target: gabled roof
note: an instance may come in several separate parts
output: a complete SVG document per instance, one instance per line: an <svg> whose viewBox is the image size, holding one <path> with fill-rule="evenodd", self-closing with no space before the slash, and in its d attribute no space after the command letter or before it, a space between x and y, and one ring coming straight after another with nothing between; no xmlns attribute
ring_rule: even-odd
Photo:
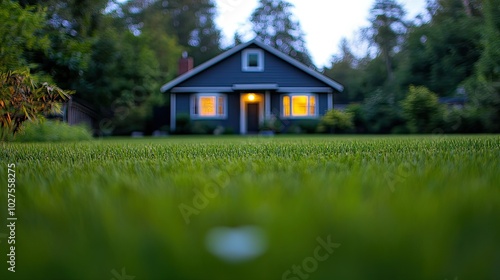
<svg viewBox="0 0 500 280"><path fill-rule="evenodd" d="M276 56L313 77L323 82L329 86L341 92L344 88L341 84L321 74L289 56L274 48L269 46L258 40L254 38L254 40L239 45L227 51L196 67L192 70L178 77L161 87L161 92L166 92L170 90L181 83L198 74L231 56L245 49L253 44L257 45L260 48Z"/></svg>

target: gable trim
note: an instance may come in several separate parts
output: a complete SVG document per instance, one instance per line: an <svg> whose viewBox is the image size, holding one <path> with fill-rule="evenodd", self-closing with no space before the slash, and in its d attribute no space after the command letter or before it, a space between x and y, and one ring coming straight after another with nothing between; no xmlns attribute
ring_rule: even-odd
<svg viewBox="0 0 500 280"><path fill-rule="evenodd" d="M278 50L264 44L257 40L255 40L254 43L265 50L271 53L289 63L301 70L321 81L335 89L340 92L342 92L344 88L341 84L310 68L300 62L285 54Z"/></svg>
<svg viewBox="0 0 500 280"><path fill-rule="evenodd" d="M333 93L333 92L332 88L326 87L282 87L278 89L278 92L283 93Z"/></svg>
<svg viewBox="0 0 500 280"><path fill-rule="evenodd" d="M275 91L281 93L333 93L332 88L328 87L281 87L277 84L236 84L231 87L175 87L170 90L171 94L178 93L227 93L237 91Z"/></svg>
<svg viewBox="0 0 500 280"><path fill-rule="evenodd" d="M201 92L206 93L216 93L231 92L233 91L232 87L175 87L170 90L173 93L197 93Z"/></svg>
<svg viewBox="0 0 500 280"><path fill-rule="evenodd" d="M237 46L213 58L190 71L180 76L161 87L161 92L166 92L172 89L181 83L202 72L229 57L243 50L253 44L287 62L293 66L321 81L337 91L342 92L344 88L342 85L318 72L306 66L300 62L283 53L278 50L266 45L255 38L254 40L248 42Z"/></svg>
<svg viewBox="0 0 500 280"><path fill-rule="evenodd" d="M234 84L232 88L232 89L236 91L243 90L277 90L279 89L279 85L277 84Z"/></svg>

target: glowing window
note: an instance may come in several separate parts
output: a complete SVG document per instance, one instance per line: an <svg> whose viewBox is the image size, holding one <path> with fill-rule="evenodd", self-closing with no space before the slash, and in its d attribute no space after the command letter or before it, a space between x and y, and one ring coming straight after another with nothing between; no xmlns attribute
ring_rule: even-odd
<svg viewBox="0 0 500 280"><path fill-rule="evenodd" d="M312 95L289 95L283 96L283 117L316 117L317 109L316 95Z"/></svg>
<svg viewBox="0 0 500 280"><path fill-rule="evenodd" d="M192 118L222 118L226 116L226 96L218 94L200 94L192 96L191 109L192 107L191 113Z"/></svg>
<svg viewBox="0 0 500 280"><path fill-rule="evenodd" d="M293 96L292 99L292 115L295 116L307 116L308 114L308 96Z"/></svg>
<svg viewBox="0 0 500 280"><path fill-rule="evenodd" d="M200 116L215 116L216 114L216 106L215 108L216 98L214 97L210 97L206 96L208 97L200 97L199 101L200 105Z"/></svg>
<svg viewBox="0 0 500 280"><path fill-rule="evenodd" d="M309 99L309 114L312 115L316 115L316 97L314 96L310 96Z"/></svg>
<svg viewBox="0 0 500 280"><path fill-rule="evenodd" d="M284 115L285 117L289 117L291 115L290 112L290 97L288 96L284 96L283 99L283 103Z"/></svg>

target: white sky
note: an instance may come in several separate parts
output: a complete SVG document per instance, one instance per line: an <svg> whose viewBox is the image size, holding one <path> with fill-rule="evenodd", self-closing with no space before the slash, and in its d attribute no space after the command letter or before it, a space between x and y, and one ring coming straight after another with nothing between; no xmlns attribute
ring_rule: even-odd
<svg viewBox="0 0 500 280"><path fill-rule="evenodd" d="M375 0L349 0L345 1L323 0L287 0L291 3L295 5L293 12L298 19L305 34L306 43L315 64L319 67L328 66L333 54L337 53L339 44L342 38L345 37L349 40L353 38L355 33L362 27L368 26L369 11ZM222 31L225 38L225 46L232 44L233 36L236 30L246 30L244 27L253 11L257 6L259 0L216 0L219 14L216 21ZM407 12L407 16L410 20L425 10L425 6L426 0L399 0L398 2L402 4Z"/></svg>

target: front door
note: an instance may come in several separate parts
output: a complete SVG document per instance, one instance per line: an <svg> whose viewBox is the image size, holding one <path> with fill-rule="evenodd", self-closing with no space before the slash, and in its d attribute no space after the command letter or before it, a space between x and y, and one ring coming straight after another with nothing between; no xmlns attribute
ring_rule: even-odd
<svg viewBox="0 0 500 280"><path fill-rule="evenodd" d="M247 109L246 107L247 117L247 132L251 133L255 133L259 131L259 103L247 103Z"/></svg>

